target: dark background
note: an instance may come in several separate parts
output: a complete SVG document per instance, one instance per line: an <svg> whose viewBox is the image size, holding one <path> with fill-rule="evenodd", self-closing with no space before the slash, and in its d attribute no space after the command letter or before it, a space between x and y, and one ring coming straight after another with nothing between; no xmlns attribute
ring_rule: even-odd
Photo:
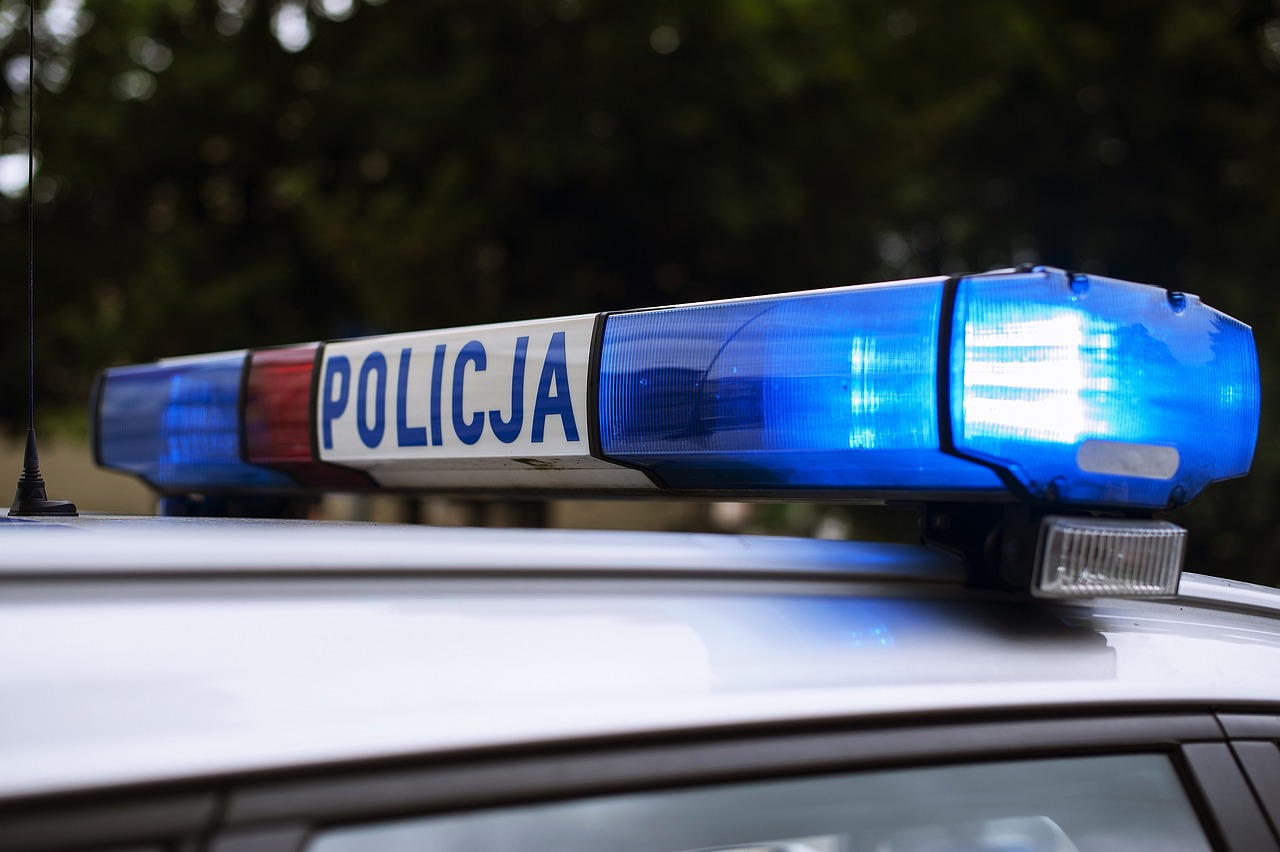
<svg viewBox="0 0 1280 852"><path fill-rule="evenodd" d="M1214 487L1174 519L1192 527L1192 563L1236 577L1280 584L1275 393L1277 298L1273 257L1280 221L1280 9L1265 2L1072 0L959 2L700 0L693 2L369 0L84 0L55 0L37 25L38 364L41 422L83 434L83 406L96 368L164 356L334 337L604 310L1041 262L1185 290L1255 326L1263 371L1264 419L1252 476ZM3 282L0 424L15 434L25 423L26 203L20 189L0 200L0 278ZM3 154L27 151L26 6L0 1Z"/></svg>

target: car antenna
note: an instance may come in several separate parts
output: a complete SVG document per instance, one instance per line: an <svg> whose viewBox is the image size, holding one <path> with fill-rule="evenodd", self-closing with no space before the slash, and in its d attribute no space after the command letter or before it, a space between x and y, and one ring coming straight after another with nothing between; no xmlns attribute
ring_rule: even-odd
<svg viewBox="0 0 1280 852"><path fill-rule="evenodd" d="M40 471L34 421L35 381L34 370L35 348L34 315L34 119L36 90L35 65L35 0L29 1L28 149L28 410L29 420L24 457L24 468L17 484L15 499L9 512L9 516L40 516L45 515L68 516L78 515L75 504L68 501L48 499L44 480Z"/></svg>

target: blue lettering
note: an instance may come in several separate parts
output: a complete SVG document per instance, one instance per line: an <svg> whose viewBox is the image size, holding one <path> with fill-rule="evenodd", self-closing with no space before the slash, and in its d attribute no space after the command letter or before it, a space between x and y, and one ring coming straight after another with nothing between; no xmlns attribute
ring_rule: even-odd
<svg viewBox="0 0 1280 852"><path fill-rule="evenodd" d="M531 440L535 443L543 442L546 416L560 416L567 441L579 441L570 395L566 361L564 332L555 332L552 336L544 362L536 397L531 430ZM553 385L556 390L555 395L551 393Z"/></svg>
<svg viewBox="0 0 1280 852"><path fill-rule="evenodd" d="M441 446L443 442L441 418L441 404L444 363L446 351L446 344L438 344L435 349L433 362L431 386L430 407L431 442L433 446Z"/></svg>
<svg viewBox="0 0 1280 852"><path fill-rule="evenodd" d="M377 447L381 442L385 429L385 397L387 381L387 361L381 352L374 351L367 356L360 369L357 391L357 412L356 423L359 435L363 443L370 448ZM367 403L368 381L370 373L376 373L376 383L374 395L375 414L372 425L367 423L368 407Z"/></svg>
<svg viewBox="0 0 1280 852"><path fill-rule="evenodd" d="M476 372L484 371L486 367L486 353L482 343L473 340L464 345L460 351L454 367L452 390L452 419L455 433L464 444L473 445L480 439L484 428L484 411L475 411L471 420L466 420L462 409L465 368L468 363L474 363Z"/></svg>
<svg viewBox="0 0 1280 852"><path fill-rule="evenodd" d="M326 365L323 392L322 421L323 447L328 450L333 448L332 422L343 414L348 403L351 372L351 366L347 357L338 355L329 358ZM335 397L335 381L338 377L341 381Z"/></svg>
<svg viewBox="0 0 1280 852"><path fill-rule="evenodd" d="M517 341L514 357L511 391L512 413L510 420L503 421L500 410L489 411L489 422L494 433L502 443L513 443L518 437L522 428L524 416L523 406L525 366L529 337L521 336Z"/></svg>
<svg viewBox="0 0 1280 852"><path fill-rule="evenodd" d="M401 353L398 376L397 399L397 441L399 446L426 446L426 426L417 426L411 427L407 425L408 378L412 351L410 347L404 347Z"/></svg>

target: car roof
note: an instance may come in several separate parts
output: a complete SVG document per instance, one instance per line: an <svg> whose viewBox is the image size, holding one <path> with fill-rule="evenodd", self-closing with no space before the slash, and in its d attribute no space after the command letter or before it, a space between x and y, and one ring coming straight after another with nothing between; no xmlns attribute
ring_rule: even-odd
<svg viewBox="0 0 1280 852"><path fill-rule="evenodd" d="M248 572L405 571L432 573L470 571L604 573L616 576L629 571L651 574L704 571L719 575L782 573L791 576L809 573L887 577L893 579L963 580L961 561L943 552L898 544L830 541L768 536L540 529L473 528L361 522L88 515L75 518L35 520L2 516L12 528L29 529L32 534L9 536L0 563L0 577L44 576L119 572L134 573Z"/></svg>
<svg viewBox="0 0 1280 852"><path fill-rule="evenodd" d="M1280 681L1262 673L1280 670L1280 591L1186 574L1177 600L1048 603L1017 594L969 589L957 559L921 546L714 535L441 528L349 523L85 518L54 523L7 521L0 577L0 693L16 698L0 704L0 798L512 745L810 720L880 719L908 714L1023 712L1048 708L1274 708L1280 701Z"/></svg>

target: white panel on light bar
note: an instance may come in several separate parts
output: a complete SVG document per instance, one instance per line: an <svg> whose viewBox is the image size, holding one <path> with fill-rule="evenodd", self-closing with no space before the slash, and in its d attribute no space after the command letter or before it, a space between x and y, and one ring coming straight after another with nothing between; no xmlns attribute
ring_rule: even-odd
<svg viewBox="0 0 1280 852"><path fill-rule="evenodd" d="M1157 597L1176 595L1185 550L1186 530L1170 522L1157 520L1119 520L1081 517L1047 516L1042 522L1032 587L1033 596L1048 598L1068 598L1098 596L1123 597Z"/></svg>

